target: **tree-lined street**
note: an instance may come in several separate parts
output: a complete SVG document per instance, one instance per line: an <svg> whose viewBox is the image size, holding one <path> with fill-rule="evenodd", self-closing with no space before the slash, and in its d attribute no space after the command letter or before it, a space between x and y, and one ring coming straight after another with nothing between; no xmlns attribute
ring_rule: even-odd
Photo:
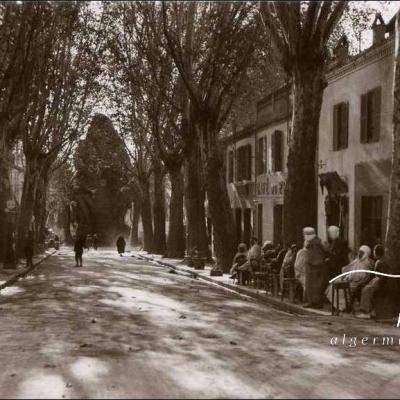
<svg viewBox="0 0 400 400"><path fill-rule="evenodd" d="M212 398L308 397L375 398L398 397L400 386L398 360L400 346L347 346L330 347L330 338L334 336L397 336L399 331L391 325L382 325L321 317L310 317L290 315L241 298L225 290L188 277L170 273L167 268L158 267L126 255L121 259L113 249L85 254L84 268L74 269L73 253L64 247L57 255L49 258L30 276L0 293L0 361L3 366L0 375L0 397L5 398Z"/></svg>

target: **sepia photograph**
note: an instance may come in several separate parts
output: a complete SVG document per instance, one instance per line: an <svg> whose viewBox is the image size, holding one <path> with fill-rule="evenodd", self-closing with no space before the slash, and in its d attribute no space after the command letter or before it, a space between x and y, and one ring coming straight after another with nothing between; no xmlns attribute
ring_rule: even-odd
<svg viewBox="0 0 400 400"><path fill-rule="evenodd" d="M0 399L400 399L400 111L400 1L161 1L0 1Z"/></svg>

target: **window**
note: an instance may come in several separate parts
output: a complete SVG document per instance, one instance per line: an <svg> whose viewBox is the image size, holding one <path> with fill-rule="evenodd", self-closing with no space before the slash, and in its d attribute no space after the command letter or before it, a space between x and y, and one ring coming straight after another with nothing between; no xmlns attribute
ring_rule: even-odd
<svg viewBox="0 0 400 400"><path fill-rule="evenodd" d="M257 154L257 172L259 175L267 172L267 137L263 137L258 139Z"/></svg>
<svg viewBox="0 0 400 400"><path fill-rule="evenodd" d="M348 102L344 102L334 105L333 112L333 150L336 151L344 149L348 147L348 121L349 107Z"/></svg>
<svg viewBox="0 0 400 400"><path fill-rule="evenodd" d="M251 180L251 172L252 152L251 145L246 145L238 148L237 151L237 181Z"/></svg>
<svg viewBox="0 0 400 400"><path fill-rule="evenodd" d="M362 196L361 201L361 244L369 245L371 248L377 244L382 243L382 221L383 223L382 214L382 205L383 201L382 196Z"/></svg>
<svg viewBox="0 0 400 400"><path fill-rule="evenodd" d="M381 103L381 86L366 93L361 96L361 119L360 123L361 127L361 143L369 143L379 141L380 133L380 125Z"/></svg>
<svg viewBox="0 0 400 400"><path fill-rule="evenodd" d="M233 178L234 164L233 151L229 151L228 154L228 183L234 182L232 181L234 180Z"/></svg>
<svg viewBox="0 0 400 400"><path fill-rule="evenodd" d="M272 140L271 144L272 148L272 171L275 172L282 171L283 167L283 133L280 131L275 131L272 136Z"/></svg>

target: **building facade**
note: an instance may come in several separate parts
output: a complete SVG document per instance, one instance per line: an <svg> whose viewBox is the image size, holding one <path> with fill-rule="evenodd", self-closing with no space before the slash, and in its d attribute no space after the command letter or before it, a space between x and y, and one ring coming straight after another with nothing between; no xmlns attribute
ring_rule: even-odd
<svg viewBox="0 0 400 400"><path fill-rule="evenodd" d="M251 236L257 236L260 241L269 240L276 242L282 242L283 193L286 175L287 144L289 128L289 90L284 86L270 94L257 103L257 117L255 123L234 134L225 140L228 192L235 217L237 242L249 243Z"/></svg>
<svg viewBox="0 0 400 400"><path fill-rule="evenodd" d="M387 26L382 21L377 26L374 22L374 43L370 48L354 57L348 56L348 41L343 39L335 50L336 57L328 69L327 76L328 85L324 92L319 127L317 162L318 188L318 214L317 233L323 240L327 240L327 227L332 224L341 227L341 236L347 239L351 248L356 249L362 244L373 245L384 241L387 222L392 141L392 94L394 53L393 22ZM251 235L257 236L261 241L270 240L276 243L282 243L282 223L283 195L287 170L286 164L290 131L290 100L288 87L282 87L257 103L257 118L254 123L224 139L226 163L226 176L229 195L236 223L237 241L249 242Z"/></svg>
<svg viewBox="0 0 400 400"><path fill-rule="evenodd" d="M393 35L379 37L374 31L374 45L354 59L332 69L327 75L328 85L324 93L319 126L319 143L318 150L320 189L318 193L318 231L320 236L326 240L326 227L332 224L340 226L342 234L349 242L351 248L356 249L363 244L373 245L384 242L387 222L391 164L393 100L394 40Z"/></svg>

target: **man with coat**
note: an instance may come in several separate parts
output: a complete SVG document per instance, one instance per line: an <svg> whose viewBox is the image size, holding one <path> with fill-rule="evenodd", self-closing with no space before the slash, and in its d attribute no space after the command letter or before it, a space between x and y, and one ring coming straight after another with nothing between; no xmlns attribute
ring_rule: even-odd
<svg viewBox="0 0 400 400"><path fill-rule="evenodd" d="M341 273L343 267L349 264L349 250L348 245L346 241L340 238L340 231L339 227L333 225L328 227L328 249L327 247L328 255L326 261L329 271L329 280L337 276Z"/></svg>
<svg viewBox="0 0 400 400"><path fill-rule="evenodd" d="M322 308L325 298L325 291L328 281L327 267L325 262L326 254L320 238L316 234L314 228L310 227L303 228L304 243L304 247L306 251L305 264L305 299L306 303L304 307Z"/></svg>

